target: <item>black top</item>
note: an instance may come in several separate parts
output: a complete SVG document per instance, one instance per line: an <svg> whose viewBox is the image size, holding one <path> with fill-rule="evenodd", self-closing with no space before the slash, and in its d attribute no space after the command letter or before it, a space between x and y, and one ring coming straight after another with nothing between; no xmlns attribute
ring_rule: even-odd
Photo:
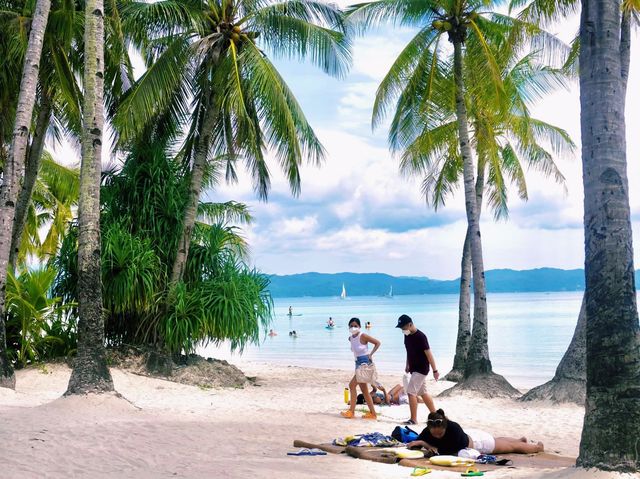
<svg viewBox="0 0 640 479"><path fill-rule="evenodd" d="M438 449L438 453L441 455L457 455L458 451L468 447L469 443L469 438L458 423L452 421L448 421L444 436L439 439L432 436L428 428L424 429L419 436L418 439L426 442L430 445Z"/></svg>
<svg viewBox="0 0 640 479"><path fill-rule="evenodd" d="M424 351L430 349L426 335L419 330L414 333L404 337L404 343L407 353L407 360L409 367L409 373L416 372L425 375L427 375L429 371L429 364Z"/></svg>

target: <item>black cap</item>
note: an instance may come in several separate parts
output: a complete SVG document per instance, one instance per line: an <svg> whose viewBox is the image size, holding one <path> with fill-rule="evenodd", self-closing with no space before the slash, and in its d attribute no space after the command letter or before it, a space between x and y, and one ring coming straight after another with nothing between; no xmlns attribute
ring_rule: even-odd
<svg viewBox="0 0 640 479"><path fill-rule="evenodd" d="M408 315L404 314L398 318L398 321L396 327L401 328L407 325L408 324L412 323L412 320Z"/></svg>

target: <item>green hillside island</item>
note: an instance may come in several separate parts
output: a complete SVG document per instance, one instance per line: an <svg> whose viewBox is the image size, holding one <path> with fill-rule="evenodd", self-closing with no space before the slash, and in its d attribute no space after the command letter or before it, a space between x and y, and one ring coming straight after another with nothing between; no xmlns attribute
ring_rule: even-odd
<svg viewBox="0 0 640 479"><path fill-rule="evenodd" d="M291 275L270 275L271 284L269 288L273 297L299 297L310 296L317 297L340 296L344 283L348 296L384 296L392 292L393 295L435 294L459 293L459 279L451 280L437 280L424 277L397 277L381 273L344 273L328 274L311 272ZM584 269L567 270L550 268L541 268L529 270L498 269L485 272L488 292L541 292L580 291L584 290ZM638 284L639 274L636 270L636 284Z"/></svg>

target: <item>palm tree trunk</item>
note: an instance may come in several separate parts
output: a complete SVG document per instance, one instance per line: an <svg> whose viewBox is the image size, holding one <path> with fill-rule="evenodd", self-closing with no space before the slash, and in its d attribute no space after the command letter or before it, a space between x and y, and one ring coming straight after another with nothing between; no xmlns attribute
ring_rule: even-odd
<svg viewBox="0 0 640 479"><path fill-rule="evenodd" d="M463 169L465 204L470 240L474 293L474 316L473 329L465 372L465 377L475 374L491 372L491 364L489 359L488 342L486 292L481 241L478 217L477 201L474 186L474 170L468 128L468 119L464 96L462 45L462 41L454 41L454 73L456 88L456 113L461 154L463 161Z"/></svg>
<svg viewBox="0 0 640 479"><path fill-rule="evenodd" d="M624 53L621 43L621 1L582 0L580 35L580 65L582 160L583 166L586 301L586 356L587 378L586 410L578 460L579 466L622 471L636 471L640 469L640 456L638 452L638 432L640 428L640 328L637 309L626 161Z"/></svg>
<svg viewBox="0 0 640 479"><path fill-rule="evenodd" d="M193 164L190 175L189 197L184 213L182 227L182 231L172 269L170 280L170 285L174 285L182 280L186 266L192 234L196 219L197 209L202 188L202 183L211 141L211 133L215 125L216 115L210 100L205 112L200 136L195 151Z"/></svg>
<svg viewBox="0 0 640 479"><path fill-rule="evenodd" d="M102 298L100 219L100 188L103 126L104 121L103 106L104 71L104 13L103 0L87 0L85 14L85 55L83 125L82 134L82 159L80 177L78 256L78 310L79 314L78 333L78 353L65 395L113 391L113 381L107 365L104 341L104 322Z"/></svg>
<svg viewBox="0 0 640 479"><path fill-rule="evenodd" d="M23 175L29 134L36 95L36 89L43 41L50 9L50 0L38 0L32 22L22 75L11 148L8 161L4 166L2 187L0 185L0 387L15 387L15 379L12 367L7 357L5 314L5 294L11 244L12 230L19 184Z"/></svg>
<svg viewBox="0 0 640 479"><path fill-rule="evenodd" d="M584 296L576 327L570 344L556 370L554 377L546 383L533 388L519 399L523 401L540 400L550 400L557 403L564 402L572 402L581 406L585 404L586 390L586 305Z"/></svg>
<svg viewBox="0 0 640 479"><path fill-rule="evenodd" d="M44 92L37 119L34 134L27 158L24 180L17 201L13 225L10 255L9 260L9 267L14 269L15 267L28 214L29 206L38 174L45 143L46 132L49 125L51 112L51 105L49 97Z"/></svg>
<svg viewBox="0 0 640 479"><path fill-rule="evenodd" d="M456 348L452 370L443 378L448 381L458 382L463 379L471 336L471 324L470 303L471 291L472 269L470 245L470 229L468 227L466 232L461 263L460 291L459 296L459 317ZM480 215L482 202L484 185L484 167L479 163L478 172L475 189L476 191L476 204Z"/></svg>
<svg viewBox="0 0 640 479"><path fill-rule="evenodd" d="M454 46L454 70L456 113L461 154L463 161L463 170L465 203L470 239L470 246L474 293L474 314L472 331L463 379L455 386L442 392L440 396L445 397L454 394L460 390L471 390L488 397L504 396L517 397L521 394L501 376L492 372L488 348L488 326L486 292L481 240L480 234L478 201L474 187L474 171L468 129L468 123L463 80L462 36L454 30L453 35L450 31L450 38Z"/></svg>

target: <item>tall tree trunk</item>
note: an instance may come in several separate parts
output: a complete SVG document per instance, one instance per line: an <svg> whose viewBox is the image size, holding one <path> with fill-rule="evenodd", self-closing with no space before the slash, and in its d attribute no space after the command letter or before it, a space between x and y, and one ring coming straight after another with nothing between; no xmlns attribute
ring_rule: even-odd
<svg viewBox="0 0 640 479"><path fill-rule="evenodd" d="M576 327L570 344L559 364L553 378L545 384L533 388L519 399L523 401L540 400L550 400L554 402L572 402L582 406L585 402L586 392L586 305L584 296L582 303Z"/></svg>
<svg viewBox="0 0 640 479"><path fill-rule="evenodd" d="M455 355L452 370L443 378L448 381L458 382L463 379L471 336L471 321L470 306L471 290L472 270L470 244L470 229L467 227L463 249L461 264L460 290L459 297L459 319ZM476 203L479 216L481 213L481 208L483 196L484 182L484 166L479 163L475 189L476 193Z"/></svg>
<svg viewBox="0 0 640 479"><path fill-rule="evenodd" d="M78 352L68 386L66 395L92 392L99 393L113 390L113 381L107 365L104 341L104 322L102 296L100 218L100 188L103 126L104 122L103 103L104 73L104 13L103 0L87 0L85 14L85 32L84 37L85 47L84 98L82 140L82 159L80 177L78 256L78 309L79 315L78 334Z"/></svg>
<svg viewBox="0 0 640 479"><path fill-rule="evenodd" d="M19 184L23 174L29 135L36 95L36 89L43 41L50 9L50 0L38 0L31 25L31 30L22 74L11 147L8 160L4 167L3 176L3 182L0 188L0 387L15 388L15 376L7 354L5 315L5 302L6 282L9 264L12 230Z"/></svg>
<svg viewBox="0 0 640 479"><path fill-rule="evenodd" d="M462 156L465 199L465 206L469 230L474 293L474 315L472 331L463 380L454 387L444 391L440 396L448 396L460 390L472 390L488 397L503 396L517 397L521 394L501 376L493 373L488 350L488 325L486 292L477 200L474 187L474 170L468 130L468 119L464 91L462 47L464 38L463 26L457 26L449 34L454 47L454 70L456 113L461 155Z"/></svg>
<svg viewBox="0 0 640 479"><path fill-rule="evenodd" d="M584 210L586 305L586 355L587 377L586 410L578 460L578 466L623 471L635 471L640 469L638 434L640 430L640 326L638 321L626 162L624 51L621 45L621 2L612 0L582 0L580 32L580 85Z"/></svg>
<svg viewBox="0 0 640 479"><path fill-rule="evenodd" d="M17 201L13 225L10 255L9 260L9 267L14 269L16 264L27 218L30 204L35 184L37 179L45 143L46 133L49 125L51 112L51 105L49 97L43 92L43 96L38 114L34 133L27 158L24 179Z"/></svg>
<svg viewBox="0 0 640 479"><path fill-rule="evenodd" d="M215 125L216 117L211 100L206 109L198 142L195 151L193 164L190 175L189 198L184 213L180 238L172 269L170 280L170 285L174 285L182 280L186 266L192 234L195 223L200 196L202 188L203 177L211 142L211 135Z"/></svg>

